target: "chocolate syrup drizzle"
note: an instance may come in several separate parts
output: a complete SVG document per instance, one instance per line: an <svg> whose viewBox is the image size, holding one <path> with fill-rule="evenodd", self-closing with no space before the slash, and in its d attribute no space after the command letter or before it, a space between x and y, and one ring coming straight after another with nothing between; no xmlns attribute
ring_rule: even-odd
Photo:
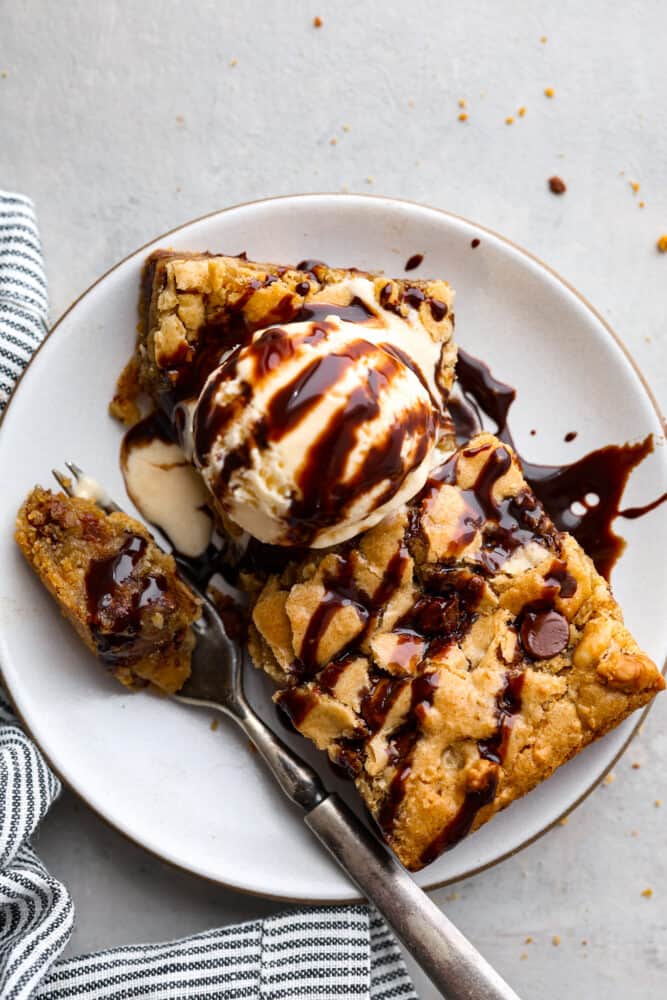
<svg viewBox="0 0 667 1000"><path fill-rule="evenodd" d="M91 562L86 577L86 587L89 624L100 658L109 665L127 664L142 654L140 636L142 610L159 600L167 589L166 579L160 574L151 574L143 578L139 588L132 587L133 572L146 550L147 541L139 535L129 533L119 550L109 557Z"/></svg>
<svg viewBox="0 0 667 1000"><path fill-rule="evenodd" d="M382 395L401 372L403 361L394 351L382 350L369 341L361 338L338 346L333 343L329 352L309 362L268 400L264 417L258 418L242 443L227 453L214 485L214 493L223 497L234 471L249 464L251 449L280 441L308 416L323 396L333 389L363 357L372 364L363 383L354 387L343 404L337 408L307 450L297 474L297 489L285 519L292 544L307 545L319 531L339 521L341 514L355 498L384 482L386 487L373 498L376 507L388 502L402 486L407 472L420 465L435 438L439 410L417 403L408 410L405 420L395 422L368 451L353 476L344 477L345 468L362 426L380 416ZM226 406L217 405L216 395L221 383L236 375L238 351L229 356L208 381L198 405L194 430L195 450L199 463L203 465L221 432L240 416L247 403L250 390L242 391ZM247 348L258 382L297 348L287 330L271 327ZM324 316L334 313L360 324L376 316L357 298L348 306L323 305L302 310L313 324L299 341L313 343L327 337L331 327L323 320L313 321L316 310ZM405 441L414 441L406 466Z"/></svg>
<svg viewBox="0 0 667 1000"><path fill-rule="evenodd" d="M592 559L601 575L609 579L612 568L625 547L625 541L613 532L612 523L616 517L637 517L652 510L667 499L667 493L646 506L619 510L619 503L631 472L653 449L652 434L639 443L608 446L592 451L573 463L560 466L550 466L533 463L521 458L524 475L536 496L543 504L557 528L573 535ZM508 414L516 394L515 389L496 379L484 363L459 349L457 379L461 394L450 407L459 440L466 440L481 428L480 410L495 423L497 436L514 448L513 438L508 426ZM592 495L598 498L597 503L590 503L586 498ZM572 508L576 503L582 505L578 514Z"/></svg>

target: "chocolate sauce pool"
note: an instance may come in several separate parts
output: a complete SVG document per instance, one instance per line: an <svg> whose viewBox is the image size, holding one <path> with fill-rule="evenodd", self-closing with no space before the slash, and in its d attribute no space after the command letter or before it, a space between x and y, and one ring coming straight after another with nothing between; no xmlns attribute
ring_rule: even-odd
<svg viewBox="0 0 667 1000"><path fill-rule="evenodd" d="M654 509L667 499L667 493L645 506L619 510L619 504L630 474L653 449L652 434L636 444L608 445L590 452L573 463L559 466L543 465L531 462L520 456L525 478L558 528L573 535L593 560L598 571L608 580L615 563L625 547L625 541L612 531L612 523L616 517L636 518ZM497 436L504 442L515 448L508 422L509 411L516 396L516 390L495 378L484 362L459 349L457 369L457 381L460 392L450 403L450 410L455 426L458 441L465 441L482 428L482 412L495 423Z"/></svg>

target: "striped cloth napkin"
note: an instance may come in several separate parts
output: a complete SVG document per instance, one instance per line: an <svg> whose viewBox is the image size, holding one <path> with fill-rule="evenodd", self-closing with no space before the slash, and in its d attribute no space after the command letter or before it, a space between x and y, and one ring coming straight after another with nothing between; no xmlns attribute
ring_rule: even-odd
<svg viewBox="0 0 667 1000"><path fill-rule="evenodd" d="M74 904L65 886L50 876L30 845L31 837L61 788L38 749L21 729L5 697L0 692L0 1000L24 1000L29 997L58 1000L67 998L129 1000L184 1000L191 997L227 1000L347 1000L351 997L372 1000L418 1000L396 942L379 916L364 905L307 909L205 932L176 942L121 947L86 956L58 960L70 938L74 922ZM14 386L46 332L48 302L39 235L31 200L0 191L0 414L5 407Z"/></svg>

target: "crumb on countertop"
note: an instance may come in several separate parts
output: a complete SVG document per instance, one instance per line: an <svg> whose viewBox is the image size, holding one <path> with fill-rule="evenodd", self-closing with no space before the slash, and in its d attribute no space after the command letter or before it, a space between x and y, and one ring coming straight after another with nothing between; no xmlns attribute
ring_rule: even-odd
<svg viewBox="0 0 667 1000"><path fill-rule="evenodd" d="M637 770L641 768L641 765L639 761L633 761L631 765L632 769Z"/></svg>
<svg viewBox="0 0 667 1000"><path fill-rule="evenodd" d="M548 39L547 40L547 36L544 35L540 37L540 41L542 44L546 44Z"/></svg>
<svg viewBox="0 0 667 1000"><path fill-rule="evenodd" d="M652 888L648 887L641 891L642 898L643 897L648 899L653 896L653 892Z"/></svg>
<svg viewBox="0 0 667 1000"><path fill-rule="evenodd" d="M511 125L514 123L514 119L512 116L508 116L505 120L505 124L507 125Z"/></svg>
<svg viewBox="0 0 667 1000"><path fill-rule="evenodd" d="M659 252L663 253L667 253L667 233L659 237L657 241L657 248Z"/></svg>
<svg viewBox="0 0 667 1000"><path fill-rule="evenodd" d="M458 114L458 119L460 122L464 122L468 120L468 115L466 112L462 112Z"/></svg>
<svg viewBox="0 0 667 1000"><path fill-rule="evenodd" d="M210 726L211 731L215 731L218 729L219 725L219 719L214 717L211 721Z"/></svg>
<svg viewBox="0 0 667 1000"><path fill-rule="evenodd" d="M518 110L518 116L522 118L523 117L524 117L526 113L526 109L525 106L521 106Z"/></svg>
<svg viewBox="0 0 667 1000"><path fill-rule="evenodd" d="M529 944L533 943L533 939L534 940L532 936L527 936L524 941L525 944Z"/></svg>
<svg viewBox="0 0 667 1000"><path fill-rule="evenodd" d="M313 26L316 28L320 28L323 26L323 22L321 18L322 17L316 16L313 19Z"/></svg>
<svg viewBox="0 0 667 1000"><path fill-rule="evenodd" d="M558 176L555 175L549 178L548 183L550 190L553 194L560 195L564 194L567 190L567 187L564 181Z"/></svg>
<svg viewBox="0 0 667 1000"><path fill-rule="evenodd" d="M640 189L640 185L639 182L635 181L630 181L629 183L634 194L637 194Z"/></svg>
<svg viewBox="0 0 667 1000"><path fill-rule="evenodd" d="M610 785L616 780L616 776L614 772L610 771L603 779L602 784L606 786Z"/></svg>
<svg viewBox="0 0 667 1000"><path fill-rule="evenodd" d="M659 799L655 799L654 804L655 807L657 808L661 807L662 803L663 802Z"/></svg>
<svg viewBox="0 0 667 1000"><path fill-rule="evenodd" d="M561 942L561 939L559 935L554 935L552 938L552 945L557 946L559 946Z"/></svg>
<svg viewBox="0 0 667 1000"><path fill-rule="evenodd" d="M459 108L463 108L462 109L467 107L467 103L465 99L461 97L458 101L458 104Z"/></svg>
<svg viewBox="0 0 667 1000"><path fill-rule="evenodd" d="M544 95L548 98L552 98L555 96L555 92L553 88L552 87L548 87L544 89Z"/></svg>
<svg viewBox="0 0 667 1000"><path fill-rule="evenodd" d="M236 67L238 63L238 59L236 58L232 58L229 64L231 68Z"/></svg>

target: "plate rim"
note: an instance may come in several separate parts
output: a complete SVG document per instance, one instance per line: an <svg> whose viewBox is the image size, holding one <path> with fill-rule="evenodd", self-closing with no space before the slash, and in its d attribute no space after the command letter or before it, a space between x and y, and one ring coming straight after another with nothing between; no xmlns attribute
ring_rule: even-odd
<svg viewBox="0 0 667 1000"><path fill-rule="evenodd" d="M46 343L80 302L121 266L156 242L160 242L198 223L238 210L282 201L320 199L372 201L426 210L467 225L478 231L489 235L539 266L575 297L590 312L616 344L638 378L666 437L667 421L647 380L622 338L585 296L556 270L532 252L491 228L454 212L410 199L367 193L328 192L324 191L278 195L241 202L197 216L153 237L118 260L88 286L67 306L47 332L16 381L0 419L0 429L25 375ZM321 896L316 898L294 895L275 894L237 885L193 869L164 856L131 835L89 801L85 794L66 780L43 749L16 704L0 663L0 681L16 716L25 732L38 748L58 780L93 812L102 821L126 840L174 870L184 872L205 882L250 896L274 901L307 905L349 905L365 901L360 895L345 898ZM627 737L609 764L579 796L554 819L537 832L492 860L473 867L454 878L446 878L423 886L424 891L431 892L482 873L514 856L538 840L559 824L561 820L581 805L619 761L643 724L653 704L651 701L639 715ZM667 658L662 665L662 674L667 673Z"/></svg>

